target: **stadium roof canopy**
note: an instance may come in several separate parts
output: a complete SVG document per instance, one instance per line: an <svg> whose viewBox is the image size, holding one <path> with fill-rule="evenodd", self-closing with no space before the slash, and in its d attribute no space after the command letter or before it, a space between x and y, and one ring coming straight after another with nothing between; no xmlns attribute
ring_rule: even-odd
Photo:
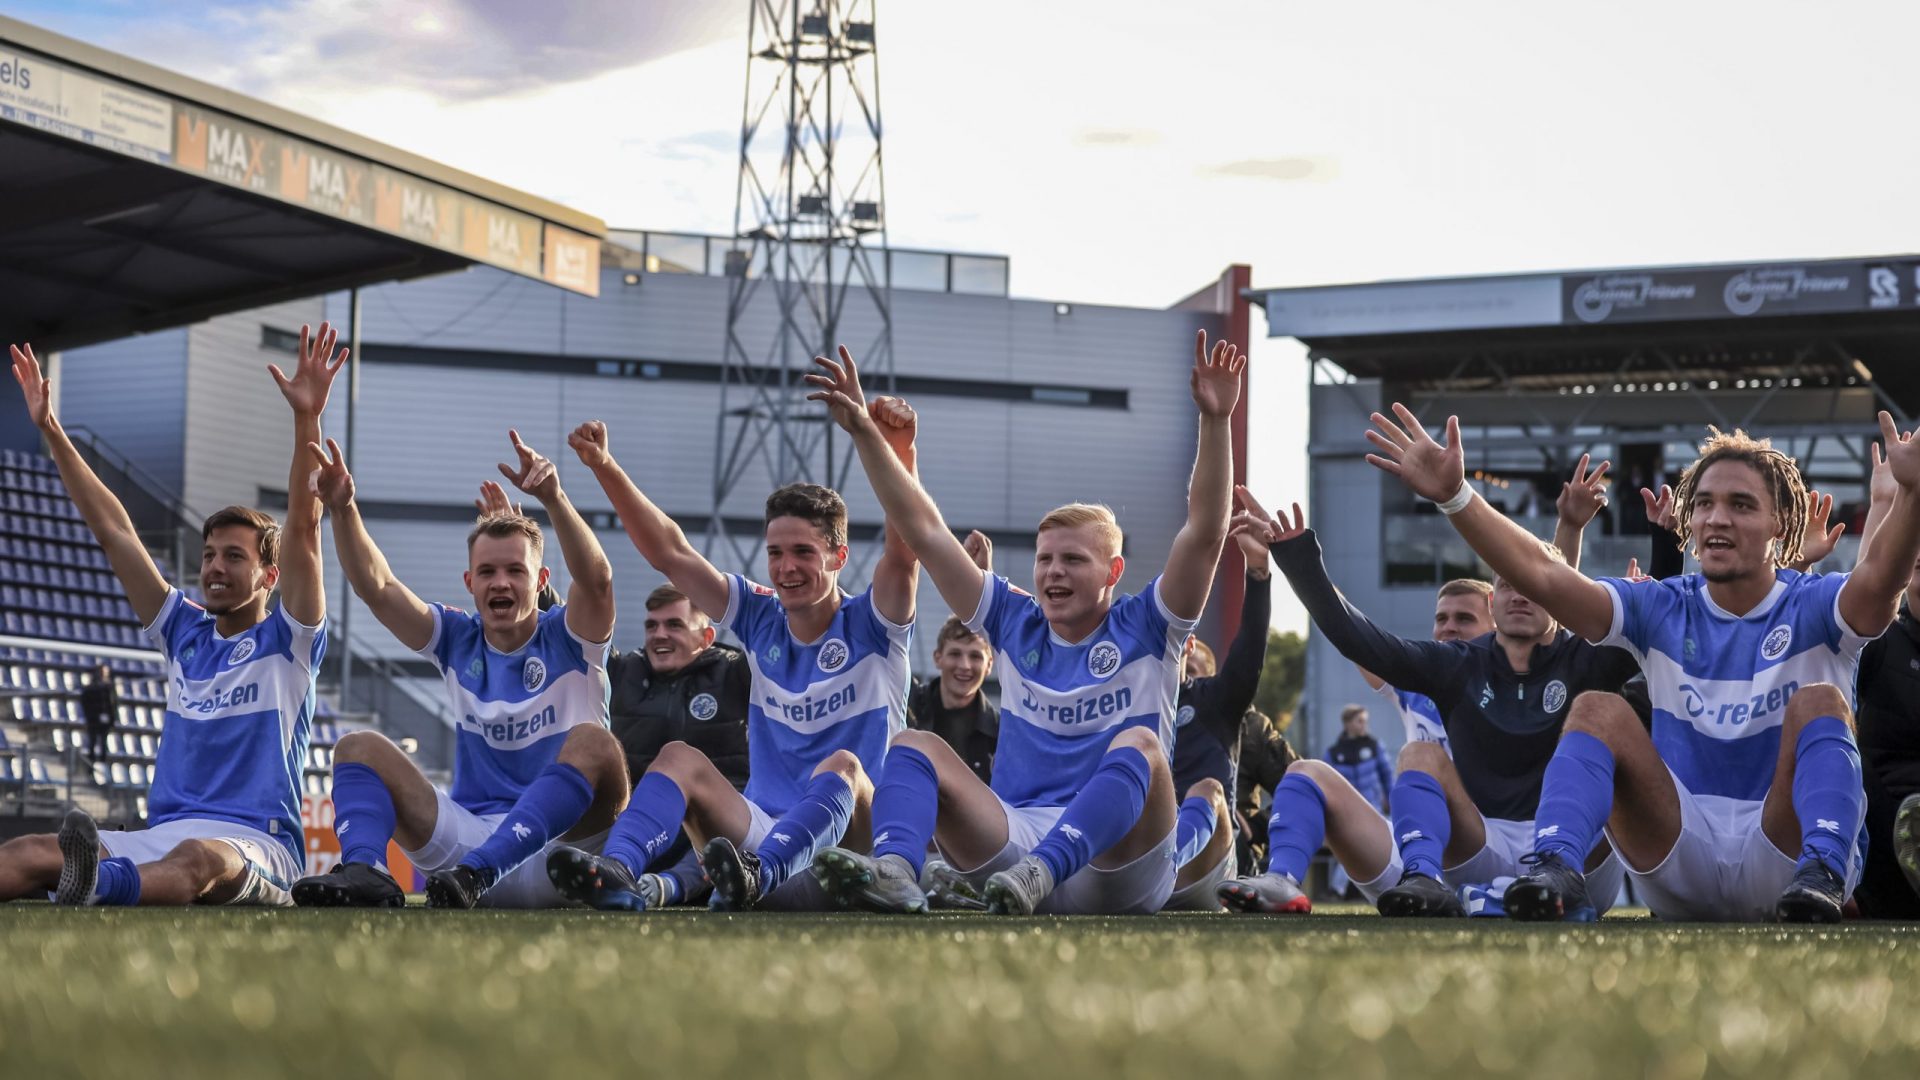
<svg viewBox="0 0 1920 1080"><path fill-rule="evenodd" d="M290 112L0 16L0 334L0 339L69 347L198 320L224 312L360 285L488 264L581 293L596 294L603 221Z"/></svg>
<svg viewBox="0 0 1920 1080"><path fill-rule="evenodd" d="M1266 309L1270 336L1300 338L1315 359L1331 361L1353 376L1453 390L1580 392L1606 383L1668 381L1687 386L1826 386L1869 385L1898 418L1920 412L1920 255L1862 259L1615 269L1250 290L1247 295Z"/></svg>

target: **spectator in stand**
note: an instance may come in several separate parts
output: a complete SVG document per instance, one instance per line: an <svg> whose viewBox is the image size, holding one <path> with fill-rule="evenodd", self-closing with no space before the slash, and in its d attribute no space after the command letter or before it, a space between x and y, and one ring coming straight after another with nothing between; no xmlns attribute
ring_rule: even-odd
<svg viewBox="0 0 1920 1080"><path fill-rule="evenodd" d="M107 736L114 725L119 703L110 668L103 662L93 672L90 681L81 689L80 700L86 731L86 754L90 762L101 762L107 759Z"/></svg>

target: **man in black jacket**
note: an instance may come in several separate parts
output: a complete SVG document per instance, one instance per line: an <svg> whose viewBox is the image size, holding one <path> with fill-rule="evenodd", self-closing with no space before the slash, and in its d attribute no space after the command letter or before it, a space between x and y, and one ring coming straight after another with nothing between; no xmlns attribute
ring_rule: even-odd
<svg viewBox="0 0 1920 1080"><path fill-rule="evenodd" d="M638 780L668 743L684 743L703 753L738 791L748 779L747 715L750 675L748 663L738 650L714 643L716 633L706 614L693 607L686 594L665 584L647 596L644 648L610 657L606 668L611 686L610 725L625 754L629 777ZM652 906L703 901L710 888L683 832L653 864L666 870L641 875L640 888Z"/></svg>
<svg viewBox="0 0 1920 1080"><path fill-rule="evenodd" d="M982 690L992 669L993 651L985 636L970 630L958 616L949 616L936 639L934 661L939 673L932 679L916 683L906 701L908 728L933 731L957 753L982 782L990 782L999 729L998 707Z"/></svg>
<svg viewBox="0 0 1920 1080"><path fill-rule="evenodd" d="M1433 743L1412 743L1402 750L1391 824L1325 762L1299 761L1276 793L1269 873L1222 885L1222 899L1237 910L1303 912L1311 909L1298 885L1306 862L1324 838L1366 894L1388 915L1463 915L1465 910L1449 884L1481 883L1518 872L1518 858L1529 850L1542 776L1574 698L1587 690L1617 691L1639 668L1623 650L1593 646L1560 629L1541 609L1500 580L1491 599L1496 632L1470 641L1441 642L1401 638L1381 630L1340 596L1326 574L1317 542L1296 505L1293 522L1274 522L1272 553L1320 632L1348 659L1398 687L1426 694L1439 707L1453 751L1452 760ZM1596 902L1612 901L1623 875L1618 859L1601 844L1587 868Z"/></svg>
<svg viewBox="0 0 1920 1080"><path fill-rule="evenodd" d="M80 699L85 725L87 748L86 753L89 761L97 763L107 760L107 736L114 726L119 703L110 668L104 662L96 668L90 680L81 690Z"/></svg>
<svg viewBox="0 0 1920 1080"><path fill-rule="evenodd" d="M1217 888L1237 870L1232 805L1242 743L1242 727L1253 702L1265 661L1271 618L1270 560L1263 538L1247 527L1234 534L1245 561L1246 573L1239 623L1224 662L1217 664L1212 650L1196 637L1189 637L1175 720L1176 735L1171 767L1174 790L1183 796L1177 831L1177 854L1180 870L1165 910L1221 910Z"/></svg>

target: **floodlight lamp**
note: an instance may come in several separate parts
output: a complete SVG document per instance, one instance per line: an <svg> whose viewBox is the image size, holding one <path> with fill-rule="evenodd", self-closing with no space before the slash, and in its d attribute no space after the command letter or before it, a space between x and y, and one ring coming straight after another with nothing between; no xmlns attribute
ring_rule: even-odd
<svg viewBox="0 0 1920 1080"><path fill-rule="evenodd" d="M1060 302L1054 305L1054 314L1058 317L1062 317L1069 316L1072 312L1071 304Z"/></svg>
<svg viewBox="0 0 1920 1080"><path fill-rule="evenodd" d="M623 275L623 284L627 286L637 286L641 284L642 277L640 273L630 271Z"/></svg>

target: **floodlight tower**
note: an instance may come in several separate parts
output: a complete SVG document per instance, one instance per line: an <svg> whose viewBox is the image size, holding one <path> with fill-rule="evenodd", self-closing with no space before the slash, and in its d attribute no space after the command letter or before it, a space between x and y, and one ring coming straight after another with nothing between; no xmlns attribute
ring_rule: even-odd
<svg viewBox="0 0 1920 1080"><path fill-rule="evenodd" d="M836 448L833 425L822 407L805 400L811 360L844 343L852 349L869 390L891 390L894 370L881 145L882 128L873 0L751 0L747 83L742 126L733 243L724 268L730 283L707 554L744 570L757 563L759 498L781 484L804 480L841 488L854 454L844 438Z"/></svg>

